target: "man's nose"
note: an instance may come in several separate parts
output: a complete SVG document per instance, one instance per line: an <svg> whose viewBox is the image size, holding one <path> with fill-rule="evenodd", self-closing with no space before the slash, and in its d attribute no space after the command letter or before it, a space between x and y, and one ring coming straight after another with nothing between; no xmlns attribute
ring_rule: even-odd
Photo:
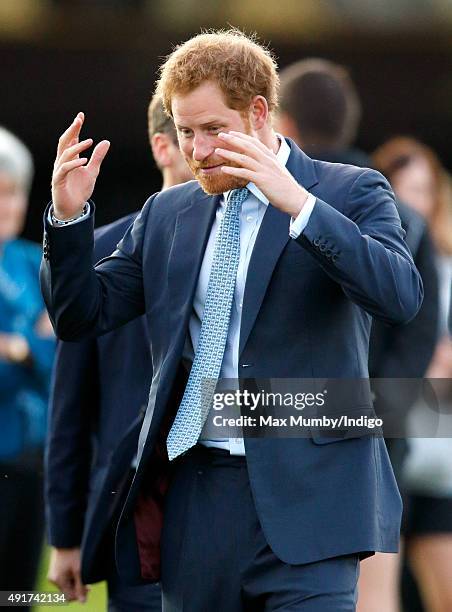
<svg viewBox="0 0 452 612"><path fill-rule="evenodd" d="M198 162L201 162L210 156L214 152L214 148L213 144L209 140L209 139L202 135L194 136L193 147L193 159Z"/></svg>

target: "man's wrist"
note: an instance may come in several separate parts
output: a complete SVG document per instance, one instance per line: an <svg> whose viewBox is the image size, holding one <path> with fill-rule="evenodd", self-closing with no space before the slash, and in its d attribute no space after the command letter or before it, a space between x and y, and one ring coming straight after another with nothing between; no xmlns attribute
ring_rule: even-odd
<svg viewBox="0 0 452 612"><path fill-rule="evenodd" d="M304 230L308 223L315 206L316 200L315 195L308 193L308 196L300 212L296 217L291 219L289 233L292 239L297 239Z"/></svg>
<svg viewBox="0 0 452 612"><path fill-rule="evenodd" d="M292 218L292 219L296 219L303 209L307 201L310 194L304 188L300 187L297 196L296 201L294 198L294 203L290 205L290 210L286 212L288 212Z"/></svg>
<svg viewBox="0 0 452 612"><path fill-rule="evenodd" d="M81 211L76 215L72 217L66 219L62 219L55 215L54 209L52 206L51 211L51 219L53 224L59 226L66 225L71 223L77 220L86 215L89 209L89 205L86 201Z"/></svg>

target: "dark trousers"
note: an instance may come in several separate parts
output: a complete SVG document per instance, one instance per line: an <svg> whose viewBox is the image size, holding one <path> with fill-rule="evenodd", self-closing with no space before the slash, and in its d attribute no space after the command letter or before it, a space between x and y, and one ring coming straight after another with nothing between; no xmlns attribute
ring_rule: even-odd
<svg viewBox="0 0 452 612"><path fill-rule="evenodd" d="M326 612L353 612L356 606L359 563L357 554L334 558L315 563L294 566L284 563L274 555L266 541L256 514L249 483L245 457L232 457L225 451L209 449L198 446L174 462L172 480L167 498L162 539L162 583L164 612L255 612L259 611Z"/></svg>
<svg viewBox="0 0 452 612"><path fill-rule="evenodd" d="M44 530L44 521L42 471L42 459L40 453L30 453L16 458L13 462L0 462L0 590L30 591L36 588L35 582L42 549ZM28 610L28 606L21 609Z"/></svg>
<svg viewBox="0 0 452 612"><path fill-rule="evenodd" d="M160 585L156 584L140 586L130 586L123 584L117 575L108 581L108 612L161 612L162 608Z"/></svg>
<svg viewBox="0 0 452 612"><path fill-rule="evenodd" d="M112 537L106 542L107 550L106 559L108 559L110 564L107 581L108 603L108 612L162 612L162 600L160 584L148 584L131 586L125 583L118 573L115 562L114 537ZM112 510L110 537L114 532L114 527L117 523L122 504L118 503ZM118 488L125 488L129 486L135 472L136 471L131 469L128 474L124 475L124 479ZM118 494L118 502L122 496Z"/></svg>

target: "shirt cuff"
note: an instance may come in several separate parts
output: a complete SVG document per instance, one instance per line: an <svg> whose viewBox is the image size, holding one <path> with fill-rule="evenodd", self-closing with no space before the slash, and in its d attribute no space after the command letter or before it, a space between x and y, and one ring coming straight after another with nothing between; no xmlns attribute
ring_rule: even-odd
<svg viewBox="0 0 452 612"><path fill-rule="evenodd" d="M67 221L63 223L55 223L53 220L53 206L50 206L47 219L49 224L54 227L60 228L61 227L65 227L69 225L73 225L82 221L91 213L91 204L88 202L86 202L83 212L76 218L72 220Z"/></svg>
<svg viewBox="0 0 452 612"><path fill-rule="evenodd" d="M302 209L298 215L295 219L291 218L290 223L290 227L289 231L290 237L294 239L298 238L305 228L308 223L316 202L316 197L310 193Z"/></svg>

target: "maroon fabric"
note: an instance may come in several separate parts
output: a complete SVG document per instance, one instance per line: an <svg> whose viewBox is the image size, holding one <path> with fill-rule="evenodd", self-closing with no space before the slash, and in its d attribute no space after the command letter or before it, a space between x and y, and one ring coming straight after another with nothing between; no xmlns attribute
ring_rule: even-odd
<svg viewBox="0 0 452 612"><path fill-rule="evenodd" d="M144 481L138 496L134 512L134 520L142 578L146 580L159 581L160 577L160 547L165 497L167 491L169 487L170 477L169 469L170 465L166 449L166 434L160 438L148 463L149 467L144 477Z"/></svg>
<svg viewBox="0 0 452 612"><path fill-rule="evenodd" d="M163 503L164 495L168 487L169 478L160 478L158 488L158 497L147 496L140 492L137 502L134 514L134 518L142 578L147 580L160 581L160 546L161 532L163 524Z"/></svg>
<svg viewBox="0 0 452 612"><path fill-rule="evenodd" d="M170 466L166 446L166 440L185 389L188 376L188 371L180 364L168 405L167 413L162 421L155 446L147 465L134 511L134 520L142 578L146 580L158 581L160 577L160 546L165 498L170 482Z"/></svg>

